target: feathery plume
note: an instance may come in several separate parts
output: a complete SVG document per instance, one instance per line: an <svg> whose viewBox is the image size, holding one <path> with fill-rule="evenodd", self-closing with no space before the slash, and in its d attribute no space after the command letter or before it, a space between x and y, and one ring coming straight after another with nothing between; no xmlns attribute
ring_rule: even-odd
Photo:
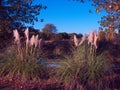
<svg viewBox="0 0 120 90"><path fill-rule="evenodd" d="M27 28L24 33L25 33L26 41L26 46L28 46L29 40L29 32L28 28Z"/></svg>
<svg viewBox="0 0 120 90"><path fill-rule="evenodd" d="M38 37L38 35L36 35L35 38L35 47L37 47L39 42Z"/></svg>
<svg viewBox="0 0 120 90"><path fill-rule="evenodd" d="M24 32L27 39L29 39L29 31L27 27L25 31L26 32Z"/></svg>
<svg viewBox="0 0 120 90"><path fill-rule="evenodd" d="M30 46L34 46L35 44L35 36L33 34L30 40Z"/></svg>
<svg viewBox="0 0 120 90"><path fill-rule="evenodd" d="M94 37L94 45L97 50L97 40L98 38L95 32Z"/></svg>
<svg viewBox="0 0 120 90"><path fill-rule="evenodd" d="M96 49L97 47L97 39L98 39L97 35L95 31L91 31L88 38L88 44L94 45L95 47Z"/></svg>
<svg viewBox="0 0 120 90"><path fill-rule="evenodd" d="M78 46L79 41L77 37L76 36L75 34L74 36L74 42L75 46Z"/></svg>
<svg viewBox="0 0 120 90"><path fill-rule="evenodd" d="M92 44L93 46L94 42L94 35L95 31L92 30L89 35L88 38L88 44Z"/></svg>
<svg viewBox="0 0 120 90"><path fill-rule="evenodd" d="M15 43L20 44L20 37L18 32L16 28L14 31L13 29L13 36L15 37L15 41L14 39Z"/></svg>

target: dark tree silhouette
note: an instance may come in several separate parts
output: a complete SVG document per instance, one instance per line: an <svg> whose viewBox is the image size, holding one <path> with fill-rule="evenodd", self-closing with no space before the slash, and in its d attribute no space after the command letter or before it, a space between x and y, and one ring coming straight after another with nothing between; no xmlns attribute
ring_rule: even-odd
<svg viewBox="0 0 120 90"><path fill-rule="evenodd" d="M26 27L26 24L34 24L34 21L38 21L38 17L37 16L41 13L39 12L43 9L46 9L46 6L44 6L41 4L37 4L37 5L33 3L33 0L0 0L0 47L4 47L9 44L7 43L12 40L9 40L12 38L12 34L11 34L13 29L18 29L22 31L23 28Z"/></svg>
<svg viewBox="0 0 120 90"><path fill-rule="evenodd" d="M47 7L40 5L42 4L34 5L32 0L0 0L0 29L1 31L5 30L3 31L7 30L6 31L8 30L17 28L18 29L23 26L27 23L28 24L34 24L34 21L38 21L37 15L39 15L41 10L41 9L45 9Z"/></svg>
<svg viewBox="0 0 120 90"><path fill-rule="evenodd" d="M41 30L45 33L57 33L57 29L55 25L51 24L46 24L44 28Z"/></svg>

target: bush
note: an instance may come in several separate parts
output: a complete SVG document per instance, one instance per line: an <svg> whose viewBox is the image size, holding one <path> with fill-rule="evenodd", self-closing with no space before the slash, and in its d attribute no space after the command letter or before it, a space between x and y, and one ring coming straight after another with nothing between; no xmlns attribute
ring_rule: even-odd
<svg viewBox="0 0 120 90"><path fill-rule="evenodd" d="M57 72L57 76L61 78L59 78L63 83L64 81L65 86L67 90L85 90L83 89L92 90L106 90L104 89L109 88L107 84L103 79L105 77L103 76L110 75L112 71L110 70L112 69L110 69L112 65L108 62L107 58L105 53L99 54L101 55L96 55L96 50L94 46L91 46L86 43L88 42L85 42L85 43L78 47L76 49L73 53L74 54L70 57L67 57L66 60L65 60L61 62L61 66L58 70Z"/></svg>
<svg viewBox="0 0 120 90"><path fill-rule="evenodd" d="M41 52L39 46L40 45L35 43L38 42L38 38L36 38L37 36L30 40L26 39L26 42L23 41L23 42L20 41L19 34L18 37L15 37L15 41L13 45L7 48L3 54L0 54L0 72L1 70L0 75L0 77L5 77L9 79L9 81L19 81L20 83L18 85L21 83L26 82L36 81L37 82L41 80L42 79L47 78L48 74L46 66L43 64L41 64L39 58L41 58ZM29 44L28 42L29 40ZM24 83L23 85L25 85Z"/></svg>

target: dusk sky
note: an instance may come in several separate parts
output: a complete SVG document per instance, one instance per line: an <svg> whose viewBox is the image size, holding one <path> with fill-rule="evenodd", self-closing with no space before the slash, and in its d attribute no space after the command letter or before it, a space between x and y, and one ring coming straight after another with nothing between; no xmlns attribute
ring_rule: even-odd
<svg viewBox="0 0 120 90"><path fill-rule="evenodd" d="M96 14L95 9L92 5L91 7L91 3L89 2L82 3L70 0L36 0L35 3L39 3L41 2L42 4L47 6L48 8L46 10L42 10L40 15L37 17L40 19L44 18L44 22L36 22L34 27L41 30L45 25L45 24L49 23L54 24L57 28L58 32L76 33L83 33L81 34L89 33L91 29L92 30L96 30L97 31L99 27L99 23L98 22L101 18L102 14L103 15L105 14L101 12ZM93 12L94 13L89 13L89 10L92 10Z"/></svg>

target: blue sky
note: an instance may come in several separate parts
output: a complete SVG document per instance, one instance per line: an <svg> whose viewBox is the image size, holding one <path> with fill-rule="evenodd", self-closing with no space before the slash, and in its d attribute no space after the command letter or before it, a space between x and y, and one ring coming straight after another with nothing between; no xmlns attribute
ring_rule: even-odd
<svg viewBox="0 0 120 90"><path fill-rule="evenodd" d="M105 13L97 13L96 14L95 9L92 5L91 7L91 2L80 3L75 1L69 0L39 0L41 1L37 0L34 2L37 3L42 3L42 4L47 6L48 8L46 10L42 10L40 15L37 17L40 19L44 18L44 22L40 22L40 21L35 23L34 27L38 29L42 30L42 29L45 25L45 24L49 23L53 24L57 27L58 31L59 32L76 33L83 33L81 34L89 33L91 29L92 30L96 30L97 31L99 27L99 23L98 22L101 18L101 16ZM93 13L89 13L89 10L93 10Z"/></svg>

